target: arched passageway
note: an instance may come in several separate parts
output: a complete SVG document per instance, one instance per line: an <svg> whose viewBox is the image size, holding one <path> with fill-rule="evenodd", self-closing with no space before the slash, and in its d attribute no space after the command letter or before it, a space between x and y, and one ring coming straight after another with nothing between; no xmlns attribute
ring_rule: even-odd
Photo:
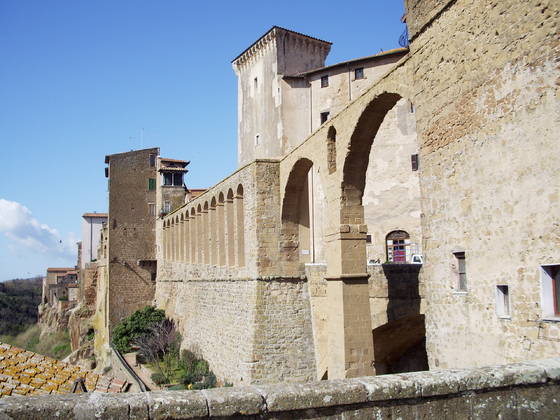
<svg viewBox="0 0 560 420"><path fill-rule="evenodd" d="M309 263L324 262L325 258L324 243L324 220L323 216L325 204L324 193L321 184L319 174L310 159L302 158L295 163L290 173L285 189L282 208L281 255L284 275L302 275L304 264Z"/></svg>

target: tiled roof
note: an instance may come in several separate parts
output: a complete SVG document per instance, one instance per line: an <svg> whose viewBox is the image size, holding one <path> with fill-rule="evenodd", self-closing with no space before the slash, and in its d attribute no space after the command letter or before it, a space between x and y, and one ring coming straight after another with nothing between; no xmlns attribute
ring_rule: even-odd
<svg viewBox="0 0 560 420"><path fill-rule="evenodd" d="M106 213L85 213L81 216L83 217L96 218L107 218L108 216L108 214Z"/></svg>
<svg viewBox="0 0 560 420"><path fill-rule="evenodd" d="M47 272L63 272L72 271L76 269L74 267L58 268L54 268L50 267L52 268L47 268Z"/></svg>
<svg viewBox="0 0 560 420"><path fill-rule="evenodd" d="M56 393L72 393L76 379L84 378L86 391L109 392L118 393L127 391L128 385L126 381L99 375L76 366L12 346L8 344L0 343L0 398L4 396L27 395L36 395Z"/></svg>
<svg viewBox="0 0 560 420"><path fill-rule="evenodd" d="M166 162L183 164L187 165L191 162L189 161L181 160L177 159L165 158L162 157L160 158L161 162Z"/></svg>

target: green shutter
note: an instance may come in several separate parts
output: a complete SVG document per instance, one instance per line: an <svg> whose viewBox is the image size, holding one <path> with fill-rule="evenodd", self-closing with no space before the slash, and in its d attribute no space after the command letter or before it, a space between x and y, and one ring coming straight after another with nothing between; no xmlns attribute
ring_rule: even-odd
<svg viewBox="0 0 560 420"><path fill-rule="evenodd" d="M156 180L153 178L149 178L148 186L148 190L150 191L154 191L156 188Z"/></svg>

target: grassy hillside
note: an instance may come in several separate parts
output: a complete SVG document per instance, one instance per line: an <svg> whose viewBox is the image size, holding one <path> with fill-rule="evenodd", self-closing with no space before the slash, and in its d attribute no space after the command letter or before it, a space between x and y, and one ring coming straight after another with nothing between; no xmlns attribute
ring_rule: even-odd
<svg viewBox="0 0 560 420"><path fill-rule="evenodd" d="M42 289L42 277L36 277L29 279L20 279L12 280L0 283L0 335L16 335L24 331L31 325L37 323L38 312L37 308L41 301Z"/></svg>
<svg viewBox="0 0 560 420"><path fill-rule="evenodd" d="M71 353L71 345L68 331L46 334L41 338L41 331L39 325L28 326L26 330L15 336L7 335L0 335L0 342L4 342L24 349L61 360Z"/></svg>

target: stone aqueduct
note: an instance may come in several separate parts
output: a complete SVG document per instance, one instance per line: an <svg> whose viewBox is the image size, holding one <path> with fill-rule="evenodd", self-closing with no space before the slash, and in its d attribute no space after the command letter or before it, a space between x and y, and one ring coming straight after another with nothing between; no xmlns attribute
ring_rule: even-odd
<svg viewBox="0 0 560 420"><path fill-rule="evenodd" d="M324 239L327 287L329 319L328 335L329 360L319 361L317 354L315 363L327 365L329 378L372 374L373 347L372 332L368 322L371 317L368 289L366 249L366 227L362 202L370 150L385 116L400 99L410 97L406 57L372 88L315 132L305 141L280 160L258 160L242 168L203 194L164 218L163 255L164 262L159 269L158 279L213 278L263 278L286 279L305 278L306 272L301 256L300 235L301 222L300 201L306 178L311 167L318 171L326 202L326 222ZM277 180L265 183L254 168L259 165L268 166ZM165 307L165 297L159 297L159 304ZM317 332L313 333L317 352ZM181 273L177 276L178 265Z"/></svg>

